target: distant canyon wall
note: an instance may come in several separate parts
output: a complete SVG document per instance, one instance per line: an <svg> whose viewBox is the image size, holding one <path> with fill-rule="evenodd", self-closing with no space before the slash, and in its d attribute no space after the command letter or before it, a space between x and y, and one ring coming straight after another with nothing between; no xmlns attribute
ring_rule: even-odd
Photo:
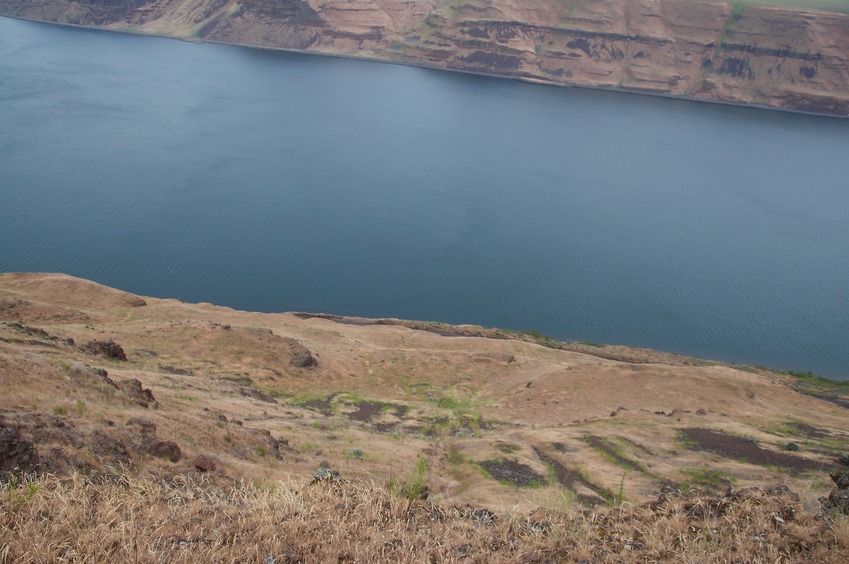
<svg viewBox="0 0 849 564"><path fill-rule="evenodd" d="M370 58L497 75L559 84L612 88L705 100L750 104L849 117L849 14L715 0L191 0L0 0L0 14L31 19L186 38Z"/></svg>

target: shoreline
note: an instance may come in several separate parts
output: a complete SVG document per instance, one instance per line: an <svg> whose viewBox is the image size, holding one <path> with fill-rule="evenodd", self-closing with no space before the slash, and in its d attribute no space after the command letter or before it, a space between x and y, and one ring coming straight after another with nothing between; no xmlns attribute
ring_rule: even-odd
<svg viewBox="0 0 849 564"><path fill-rule="evenodd" d="M592 341L555 338L532 329L519 330L506 328L485 326L473 323L455 323L375 316L367 317L318 311L290 310L247 310L224 304L205 301L194 302L178 297L136 293L93 280L61 272L0 271L0 283L5 277L21 279L42 279L59 278L71 280L76 284L92 285L104 290L123 294L135 301L156 300L164 302L172 302L192 307L208 307L226 310L239 314L263 316L288 315L304 321L319 320L343 326L364 327L399 327L449 338L472 338L533 344L558 351L564 351L637 366L660 365L672 367L721 367L764 376L793 378L804 384L849 389L849 373L843 374L841 379L816 373L809 370L784 368L753 362L739 362L718 358L705 358L695 354L623 344L600 343ZM849 410L848 400L845 406Z"/></svg>
<svg viewBox="0 0 849 564"><path fill-rule="evenodd" d="M331 53L298 49L204 39L196 39L172 35L149 33L127 29L117 29L106 27L84 25L35 19L12 15L0 14L0 17L35 23L89 30L177 40L201 45L205 44L220 45L298 54L395 65L498 79L514 80L528 84L561 88L577 88L597 91L638 95L666 99L750 109L774 111L807 116L845 120L849 120L849 115L816 112L754 103L737 102L717 99L711 100L678 95L632 89L589 85L585 84L553 82L542 78L526 77L430 65L417 61L338 53Z"/></svg>

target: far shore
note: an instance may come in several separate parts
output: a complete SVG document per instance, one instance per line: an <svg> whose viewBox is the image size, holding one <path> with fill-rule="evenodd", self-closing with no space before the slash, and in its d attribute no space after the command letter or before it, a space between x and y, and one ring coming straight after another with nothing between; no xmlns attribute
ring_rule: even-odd
<svg viewBox="0 0 849 564"><path fill-rule="evenodd" d="M173 35L148 33L130 29L118 29L43 20L0 14L0 16L25 21L91 30L179 40L197 44L214 44L300 54L406 66L431 70L453 72L462 74L512 80L543 86L550 86L562 88L574 88L639 95L707 104L775 111L818 117L849 119L849 115L815 112L758 104L719 100L712 100L641 90L599 86L576 83L560 83L533 76L519 76L429 65L420 61L397 59L388 56L384 58L372 56L314 51L235 42L228 42Z"/></svg>

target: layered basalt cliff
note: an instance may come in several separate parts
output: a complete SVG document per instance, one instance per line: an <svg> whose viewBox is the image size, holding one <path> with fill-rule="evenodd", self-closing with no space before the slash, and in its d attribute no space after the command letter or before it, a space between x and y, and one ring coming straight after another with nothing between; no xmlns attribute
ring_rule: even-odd
<svg viewBox="0 0 849 564"><path fill-rule="evenodd" d="M843 116L849 115L849 6L827 0L802 0L798 3L821 9L768 5L769 0L730 3L723 0L541 0L535 3L503 0L0 0L0 13L25 18L214 41L380 59L568 85L612 88L698 99L760 105Z"/></svg>

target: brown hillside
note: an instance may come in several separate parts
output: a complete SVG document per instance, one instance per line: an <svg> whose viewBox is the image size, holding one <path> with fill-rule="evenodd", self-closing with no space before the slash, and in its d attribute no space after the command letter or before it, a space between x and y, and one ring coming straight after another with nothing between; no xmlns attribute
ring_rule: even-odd
<svg viewBox="0 0 849 564"><path fill-rule="evenodd" d="M303 315L249 313L211 305L137 296L60 274L4 274L0 276L0 478L13 485L22 475L50 473L60 478L35 482L38 504L24 505L26 485L10 486L0 503L19 504L6 518L20 520L13 526L39 538L37 514L67 519L62 499L93 495L90 487L128 508L142 502L132 495L171 496L155 479L163 479L188 499L174 515L184 535L203 535L191 526L219 527L188 501L199 496L215 507L244 495L250 504L284 504L277 509L292 515L311 502L322 519L376 521L359 513L358 496L372 496L399 538L418 547L420 555L436 549L414 533L436 511L447 511L440 527L463 548L441 546L442 561L486 553L467 529L479 526L474 511L497 512L500 528L486 530L516 550L491 553L492 558L512 562L528 551L563 557L551 537L513 528L533 513L571 531L576 526L596 539L598 522L591 515L608 515L612 529L633 538L661 490L704 492L665 499L676 508L663 515L685 529L692 525L693 494L724 507L791 507L806 519L795 534L811 537L794 549L778 548L784 532L762 546L763 554L847 554L847 532L820 518L820 501L833 488L828 473L849 450L849 410L840 404L843 386L623 347L567 346L565 351L546 338L470 326ZM331 503L320 492L297 503L291 497L323 465L338 473L344 501ZM409 484L418 461L424 461L428 505L392 497L390 483ZM326 561L328 547L308 541L295 521L291 531L315 561ZM164 516L148 512L127 509L126 519L146 531ZM214 514L245 520L245 505L233 505ZM613 536L601 551L632 551ZM365 543L360 558L374 559L378 547ZM265 525L256 521L248 534L262 537ZM95 485L119 476L117 489ZM26 550L15 544L10 554L25 559ZM113 512L105 500L91 511ZM756 487L740 498L726 492ZM255 490L282 481L281 490ZM608 505L632 509L610 515ZM171 549L180 538L159 539ZM142 480L128 491L122 480ZM125 559L117 552L86 552ZM581 506L603 513L581 513ZM733 534L752 534L745 526ZM194 484L205 475L212 482Z"/></svg>

